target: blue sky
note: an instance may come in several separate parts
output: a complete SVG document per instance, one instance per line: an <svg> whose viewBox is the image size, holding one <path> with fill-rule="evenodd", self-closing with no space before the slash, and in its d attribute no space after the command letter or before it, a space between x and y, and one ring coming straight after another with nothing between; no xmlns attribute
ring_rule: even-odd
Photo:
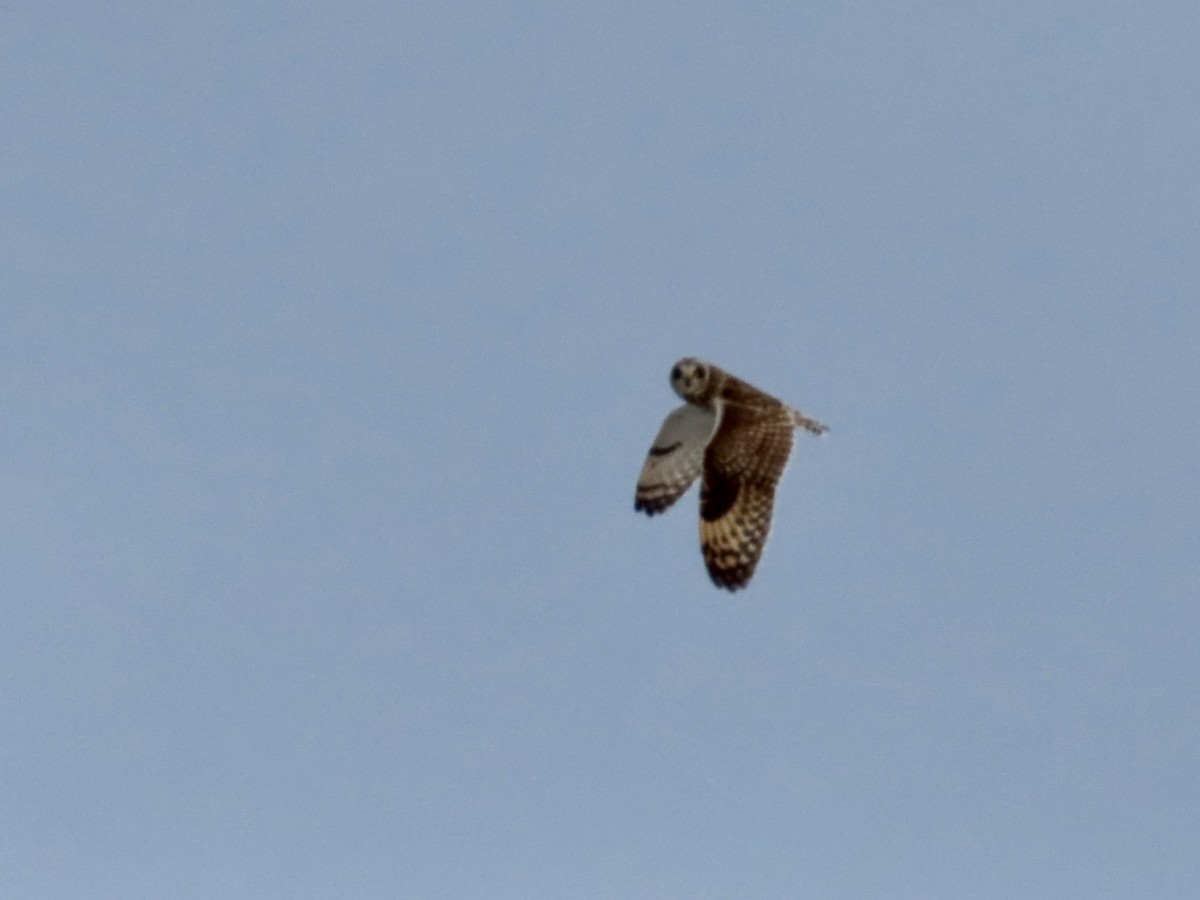
<svg viewBox="0 0 1200 900"><path fill-rule="evenodd" d="M825 898L1186 897L1200 892L1200 456L1200 65L1195 4L756 3L164 4L10 4L0 16L2 453L0 457L0 894L17 897ZM666 375L681 355L704 356L831 424L826 439L801 438L778 499L775 530L752 588L733 597L710 586L697 549L695 495L654 521L633 514L633 482L662 416L677 404Z"/></svg>

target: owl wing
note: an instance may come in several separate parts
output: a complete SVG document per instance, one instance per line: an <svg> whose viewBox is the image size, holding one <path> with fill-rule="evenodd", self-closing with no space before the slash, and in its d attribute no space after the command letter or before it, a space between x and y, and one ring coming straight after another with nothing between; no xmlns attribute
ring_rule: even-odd
<svg viewBox="0 0 1200 900"><path fill-rule="evenodd" d="M716 412L690 404L684 404L667 416L653 442L637 482L635 498L635 509L652 516L669 508L690 486L700 474L703 467L705 449L716 428L718 417Z"/></svg>
<svg viewBox="0 0 1200 900"><path fill-rule="evenodd" d="M776 486L782 476L792 448L794 423L790 410L783 406L765 409L728 405L705 452L700 502L700 536L702 553L711 578L719 586L733 591L746 586L754 574L770 530Z"/></svg>

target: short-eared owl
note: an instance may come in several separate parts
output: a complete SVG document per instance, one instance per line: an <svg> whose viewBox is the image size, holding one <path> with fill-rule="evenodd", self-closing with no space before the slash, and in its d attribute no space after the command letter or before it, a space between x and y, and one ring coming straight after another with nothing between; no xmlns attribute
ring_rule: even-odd
<svg viewBox="0 0 1200 900"><path fill-rule="evenodd" d="M790 456L794 428L801 427L820 436L828 427L715 366L694 358L683 358L671 369L671 386L686 403L667 416L650 449L636 486L635 509L652 516L667 510L703 474L700 497L700 543L707 569L715 585L733 591L746 586L754 574L770 529L775 491Z"/></svg>

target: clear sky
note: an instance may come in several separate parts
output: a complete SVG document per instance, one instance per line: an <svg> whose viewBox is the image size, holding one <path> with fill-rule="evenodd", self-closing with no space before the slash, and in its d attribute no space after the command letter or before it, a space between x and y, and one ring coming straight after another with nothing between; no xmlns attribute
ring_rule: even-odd
<svg viewBox="0 0 1200 900"><path fill-rule="evenodd" d="M8 3L0 14L0 895L16 898L1179 898L1200 896L1200 10L1195 2L829 3L214 2ZM633 482L673 396L667 371L678 356L701 355L831 424L827 438L799 437L764 560L750 589L735 596L713 589L699 559L695 494L653 521L633 513Z"/></svg>

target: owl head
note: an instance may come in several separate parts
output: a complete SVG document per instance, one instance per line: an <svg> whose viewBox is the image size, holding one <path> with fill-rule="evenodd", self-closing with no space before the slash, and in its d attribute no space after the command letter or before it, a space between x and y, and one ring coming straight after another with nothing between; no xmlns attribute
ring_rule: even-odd
<svg viewBox="0 0 1200 900"><path fill-rule="evenodd" d="M711 366L704 362L693 358L683 358L676 363L672 369L670 377L672 387L679 396L685 400L694 402L700 400L708 388L711 375Z"/></svg>

